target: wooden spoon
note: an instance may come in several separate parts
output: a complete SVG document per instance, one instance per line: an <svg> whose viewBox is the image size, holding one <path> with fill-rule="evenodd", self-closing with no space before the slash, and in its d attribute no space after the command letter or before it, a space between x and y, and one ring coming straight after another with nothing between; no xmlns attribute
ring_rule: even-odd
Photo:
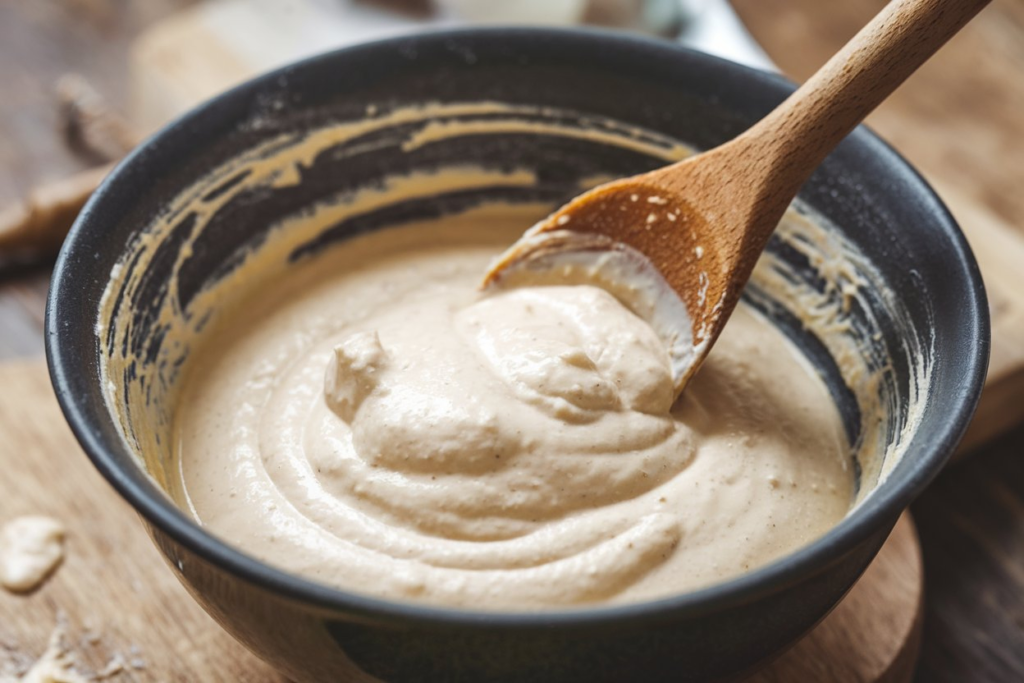
<svg viewBox="0 0 1024 683"><path fill-rule="evenodd" d="M658 170L605 184L576 198L537 225L492 264L483 285L524 283L513 274L546 272L549 280L576 275L589 258L590 270L585 274L624 299L623 278L657 280L653 287L672 292L685 306L685 314L649 296L624 302L650 322L669 347L677 396L705 357L730 316L762 250L799 188L839 142L897 87L991 0L894 0L798 90L752 128L726 144ZM625 258L608 260L614 254Z"/></svg>

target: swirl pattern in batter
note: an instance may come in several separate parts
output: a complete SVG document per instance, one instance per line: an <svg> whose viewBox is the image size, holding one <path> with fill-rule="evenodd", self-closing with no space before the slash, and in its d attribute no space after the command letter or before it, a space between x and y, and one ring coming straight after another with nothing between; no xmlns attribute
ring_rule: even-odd
<svg viewBox="0 0 1024 683"><path fill-rule="evenodd" d="M647 599L703 586L762 565L818 537L846 514L853 494L847 447L836 407L810 365L775 327L741 305L701 372L674 405L666 350L648 325L603 290L586 286L527 287L484 297L475 288L486 263L522 225L496 226L489 244L456 220L446 225L414 226L356 238L255 292L210 332L191 364L176 419L176 450L188 506L204 525L257 557L322 582L383 597L486 609L537 609Z"/></svg>

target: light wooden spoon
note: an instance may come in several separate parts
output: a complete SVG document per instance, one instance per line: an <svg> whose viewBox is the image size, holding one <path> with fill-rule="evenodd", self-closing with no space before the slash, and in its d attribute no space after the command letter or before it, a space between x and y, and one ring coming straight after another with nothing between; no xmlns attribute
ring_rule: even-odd
<svg viewBox="0 0 1024 683"><path fill-rule="evenodd" d="M897 87L991 0L894 0L799 89L756 125L726 144L658 170L608 183L577 197L537 225L491 265L483 286L536 282L537 275L577 282L595 278L649 321L669 347L677 396L701 363L730 316L762 250L799 188L839 142ZM636 295L636 284L646 279L648 292ZM658 288L676 302L667 302L657 294Z"/></svg>

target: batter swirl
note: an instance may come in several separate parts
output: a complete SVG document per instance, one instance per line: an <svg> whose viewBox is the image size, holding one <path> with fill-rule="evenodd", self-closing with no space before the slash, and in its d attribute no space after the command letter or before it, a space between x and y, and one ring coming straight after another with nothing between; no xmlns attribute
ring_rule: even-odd
<svg viewBox="0 0 1024 683"><path fill-rule="evenodd" d="M487 246L445 238L434 248L423 248L424 236L466 229L419 226L358 238L253 295L210 334L197 354L179 405L176 445L188 504L202 523L260 558L328 583L381 596L471 607L528 609L647 598L705 585L778 557L821 534L846 514L852 485L839 418L823 384L778 331L754 313L741 308L701 372L674 406L667 352L649 326L602 289L586 286L527 287L484 297L474 288L488 258L500 250L504 237Z"/></svg>

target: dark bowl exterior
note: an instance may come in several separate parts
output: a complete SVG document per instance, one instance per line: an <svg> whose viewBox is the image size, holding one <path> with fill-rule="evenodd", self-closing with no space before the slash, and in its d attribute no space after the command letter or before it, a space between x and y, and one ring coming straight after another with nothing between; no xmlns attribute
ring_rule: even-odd
<svg viewBox="0 0 1024 683"><path fill-rule="evenodd" d="M845 555L813 574L776 588L763 598L697 616L667 612L654 616L641 612L617 619L544 624L542 619L506 624L482 614L462 624L320 608L228 572L179 544L158 529L149 527L154 540L192 595L217 622L243 644L295 681L356 681L421 682L460 681L575 681L586 682L735 680L767 658L782 652L828 613L867 567L893 527L887 523Z"/></svg>
<svg viewBox="0 0 1024 683"><path fill-rule="evenodd" d="M79 217L56 266L47 311L47 354L55 390L70 425L97 468L143 516L158 546L191 594L241 642L296 680L473 681L687 681L730 677L781 651L826 615L868 566L901 512L939 470L961 437L980 394L988 357L988 316L981 279L968 247L945 208L909 166L875 136L860 128L830 157L801 194L875 260L894 290L904 293L917 328L934 335L932 389L920 439L878 491L824 538L768 567L711 588L650 603L538 614L493 614L390 603L321 586L271 568L229 547L194 524L142 473L103 401L96 330L99 300L122 249L189 177L199 176L211 156L243 148L261 133L243 124L267 113L267 102L284 103L293 123L305 116L314 126L324 114L357 117L368 104L494 100L589 111L668 134L699 147L711 147L735 135L777 105L793 88L784 80L665 43L601 32L510 29L438 32L389 40L324 55L249 82L195 110L147 141L112 173Z"/></svg>

